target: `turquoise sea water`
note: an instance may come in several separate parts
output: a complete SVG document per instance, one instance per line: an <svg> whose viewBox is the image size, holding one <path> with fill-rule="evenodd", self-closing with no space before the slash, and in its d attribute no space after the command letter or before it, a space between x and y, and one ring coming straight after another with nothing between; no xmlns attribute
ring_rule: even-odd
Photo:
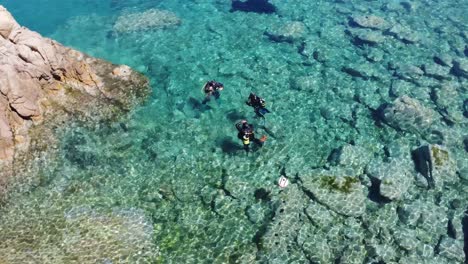
<svg viewBox="0 0 468 264"><path fill-rule="evenodd" d="M468 92L468 36L467 1L318 1L280 0L270 1L276 8L276 13L232 12L230 0L68 0L0 0L20 24L83 52L119 64L126 64L143 73L150 79L153 91L151 97L122 122L110 125L98 124L92 129L75 123L61 132L59 161L41 167L38 184L16 194L0 210L0 263L465 263L468 201ZM245 153L234 126L242 118L254 124L258 135L268 135L264 148ZM434 189L417 166L414 151L424 145L436 146L432 151L434 158ZM146 18L152 24L158 17L143 17L152 9L171 11L182 21L179 25L130 29ZM244 102L252 90L265 98L271 112L263 123ZM212 78L225 84L220 99L202 106L201 86ZM375 15L385 20L385 25L369 28L359 24L357 16ZM401 96L409 96L417 106L398 109ZM277 184L279 176L286 176L291 184L282 190ZM122 29L115 26L123 21L128 25Z"/></svg>

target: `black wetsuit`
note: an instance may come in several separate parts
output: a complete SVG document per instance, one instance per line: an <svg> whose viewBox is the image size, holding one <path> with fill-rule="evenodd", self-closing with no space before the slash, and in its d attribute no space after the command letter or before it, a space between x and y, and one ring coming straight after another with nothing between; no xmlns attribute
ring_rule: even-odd
<svg viewBox="0 0 468 264"><path fill-rule="evenodd" d="M211 98L212 95L213 97L214 95L215 99L219 99L220 95L219 91L223 88L223 84L213 80L208 82L207 82L204 87L204 91L206 95L205 99L202 102L202 104L206 104Z"/></svg>
<svg viewBox="0 0 468 264"><path fill-rule="evenodd" d="M254 130L254 126L251 124L240 122L236 124L236 127L238 131L238 138L243 141L243 145L245 150L248 152L249 150L250 142L254 142L260 146L264 145L263 144L259 139L255 138Z"/></svg>
<svg viewBox="0 0 468 264"><path fill-rule="evenodd" d="M249 96L248 101L247 99L246 104L253 107L256 114L258 116L265 119L264 114L269 113L271 112L269 110L265 108L265 100L256 95L252 93Z"/></svg>

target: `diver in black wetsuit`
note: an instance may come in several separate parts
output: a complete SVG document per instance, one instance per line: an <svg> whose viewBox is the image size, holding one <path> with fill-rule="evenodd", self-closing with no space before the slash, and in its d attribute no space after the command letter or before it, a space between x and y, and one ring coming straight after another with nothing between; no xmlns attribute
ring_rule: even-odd
<svg viewBox="0 0 468 264"><path fill-rule="evenodd" d="M260 139L255 138L254 130L254 126L252 124L248 124L247 120L243 120L236 124L236 127L238 131L238 137L243 143L244 148L246 152L249 152L250 148L250 142L252 141L256 143L257 145L261 147L265 141L266 140L266 136L262 136L262 138Z"/></svg>
<svg viewBox="0 0 468 264"><path fill-rule="evenodd" d="M220 95L220 93L219 92L224 89L224 85L222 83L211 80L206 83L203 88L203 92L205 93L205 98L202 102L202 104L206 104L211 98L212 95L213 97L214 95L215 99L219 99Z"/></svg>
<svg viewBox="0 0 468 264"><path fill-rule="evenodd" d="M270 113L270 111L269 110L265 108L266 103L264 99L258 96L253 93L250 93L248 100L247 99L246 104L254 108L254 111L258 117L265 118L263 114Z"/></svg>

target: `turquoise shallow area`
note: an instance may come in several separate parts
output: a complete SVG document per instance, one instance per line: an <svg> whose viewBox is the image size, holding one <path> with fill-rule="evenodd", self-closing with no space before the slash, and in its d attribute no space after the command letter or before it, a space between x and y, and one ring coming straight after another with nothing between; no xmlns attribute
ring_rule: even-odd
<svg viewBox="0 0 468 264"><path fill-rule="evenodd" d="M274 15L230 11L230 0L102 0L98 1L84 0L0 0L22 25L73 48L118 64L127 64L150 78L153 93L146 103L132 112L129 118L111 125L97 124L93 129L74 123L61 131L60 158L40 168L37 185L18 191L0 211L0 263L461 263L465 262L468 197L468 128L468 36L467 1L313 1L279 0L271 1L278 9ZM152 9L168 10L181 20L180 25L131 31L116 30L117 21L130 14L141 14ZM233 125L244 117L254 124L258 135L268 135L265 146L246 155ZM425 145L432 146L434 188L415 165L414 151ZM226 85L220 99L201 107L201 86L209 79L216 79ZM254 118L254 113L244 102L252 90L265 98L270 111L265 122ZM374 15L385 20L385 25L365 27L355 20L364 15ZM290 183L284 190L277 186L279 176L288 176Z"/></svg>

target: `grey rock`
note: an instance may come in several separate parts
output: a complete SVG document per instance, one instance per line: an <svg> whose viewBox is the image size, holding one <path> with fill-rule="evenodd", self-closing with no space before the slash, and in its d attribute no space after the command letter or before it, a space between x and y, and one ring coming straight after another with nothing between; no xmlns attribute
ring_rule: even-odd
<svg viewBox="0 0 468 264"><path fill-rule="evenodd" d="M431 244L435 244L439 238L439 236L444 234L447 232L447 228L448 220L447 215L446 208L438 206L428 202L421 204L419 210L421 214L421 218L419 220L418 227L419 227L427 232L420 232L417 237L422 241Z"/></svg>
<svg viewBox="0 0 468 264"><path fill-rule="evenodd" d="M409 226L414 227L416 226L421 216L421 212L419 208L419 204L417 203L414 203L410 204L403 204L399 206L397 210L398 214L399 220Z"/></svg>
<svg viewBox="0 0 468 264"><path fill-rule="evenodd" d="M434 257L434 247L429 244L419 243L417 246L415 252L416 250L417 255L424 259L430 259Z"/></svg>
<svg viewBox="0 0 468 264"><path fill-rule="evenodd" d="M177 26L181 24L181 20L177 17L175 13L165 10L154 9L150 9L143 12L135 13L124 14L118 17L115 23L113 28L115 32L120 33L128 33L138 31L161 29L169 27Z"/></svg>
<svg viewBox="0 0 468 264"><path fill-rule="evenodd" d="M313 232L307 225L303 225L303 226L299 232L299 237L306 237L303 242L298 238L298 243L300 244L303 251L306 254L307 258L315 263L330 263L333 258L333 251L328 243L327 239L323 239L323 234L317 232ZM305 232L307 234L301 234Z"/></svg>
<svg viewBox="0 0 468 264"><path fill-rule="evenodd" d="M303 38L306 31L306 29L305 25L301 22L297 21L292 21L294 22L288 22L277 28L272 29L267 31L266 34L271 40L279 42L289 42L291 43L295 41L299 40Z"/></svg>
<svg viewBox="0 0 468 264"><path fill-rule="evenodd" d="M408 251L412 251L416 249L420 243L421 242L417 240L416 235L416 230L408 228L400 228L395 231L393 235L394 235L395 240L400 247Z"/></svg>
<svg viewBox="0 0 468 264"><path fill-rule="evenodd" d="M414 81L418 79L422 76L424 75L424 71L420 68L416 66L412 65L403 65L399 67L398 66L396 73L396 75L405 80Z"/></svg>
<svg viewBox="0 0 468 264"><path fill-rule="evenodd" d="M459 177L464 180L467 181L468 181L468 165L466 161L467 160L463 160L457 163L459 168L458 173L459 171Z"/></svg>
<svg viewBox="0 0 468 264"><path fill-rule="evenodd" d="M387 33L404 42L405 43L415 43L421 40L418 34L414 31L405 26L398 24L390 28Z"/></svg>
<svg viewBox="0 0 468 264"><path fill-rule="evenodd" d="M416 85L414 83L399 79L395 79L394 81L393 79L390 89L390 93L392 96L399 97L404 95L411 96L417 89Z"/></svg>
<svg viewBox="0 0 468 264"><path fill-rule="evenodd" d="M340 258L340 264L359 264L364 263L365 260L367 256L367 252L365 246L354 243L351 243L353 244L347 246L343 252Z"/></svg>
<svg viewBox="0 0 468 264"><path fill-rule="evenodd" d="M441 241L439 247L440 255L446 258L454 261L463 262L465 258L465 254L463 249L464 243L462 240L456 240L448 237L444 237Z"/></svg>
<svg viewBox="0 0 468 264"><path fill-rule="evenodd" d="M389 23L382 18L374 15L366 15L362 16L353 16L352 18L352 22L353 22L359 26L364 28L368 28L382 30L386 29L389 27Z"/></svg>
<svg viewBox="0 0 468 264"><path fill-rule="evenodd" d="M362 29L353 29L349 31L356 41L356 43L362 43L369 44L373 45L382 43L385 41L385 37L380 33L382 32L377 31Z"/></svg>
<svg viewBox="0 0 468 264"><path fill-rule="evenodd" d="M319 78L315 76L300 76L302 77L297 77L292 80L291 83L291 88L302 91L314 92L319 90L320 88L320 78Z"/></svg>
<svg viewBox="0 0 468 264"><path fill-rule="evenodd" d="M368 170L372 177L376 178L380 180L379 191L380 195L387 198L391 200L396 200L401 198L408 190L412 185L413 181L413 177L407 165L404 161L395 159L390 162L386 163L381 163L377 165L373 164L372 169Z"/></svg>
<svg viewBox="0 0 468 264"><path fill-rule="evenodd" d="M270 213L270 209L265 207L263 204L259 203L256 203L252 205L246 210L246 213L249 219L252 223L256 224L264 222L266 218Z"/></svg>
<svg viewBox="0 0 468 264"><path fill-rule="evenodd" d="M441 186L443 182L450 183L454 183L458 181L458 178L456 173L457 169L457 165L450 152L446 147L438 145L430 145L430 151L432 167L432 173L437 185Z"/></svg>
<svg viewBox="0 0 468 264"><path fill-rule="evenodd" d="M319 228L326 228L332 225L335 221L336 217L336 213L327 209L326 207L320 204L315 202L311 202L305 211L306 214L313 224L315 226Z"/></svg>
<svg viewBox="0 0 468 264"><path fill-rule="evenodd" d="M365 55L367 60L374 63L377 62L381 62L383 60L384 56L384 52L380 49L372 49Z"/></svg>
<svg viewBox="0 0 468 264"><path fill-rule="evenodd" d="M449 80L451 79L450 72L450 68L445 67L435 64L425 64L423 67L423 69L426 75L434 78L440 80Z"/></svg>
<svg viewBox="0 0 468 264"><path fill-rule="evenodd" d="M409 131L413 133L419 133L423 132L429 128L432 124L434 120L434 112L429 108L424 107L418 100L409 97L404 95L395 100L392 105L386 107L383 112L384 120L390 125L394 127L405 131Z"/></svg>
<svg viewBox="0 0 468 264"><path fill-rule="evenodd" d="M275 212L275 216L269 224L265 233L262 238L262 245L264 249L261 253L269 252L267 254L258 256L260 261L267 260L268 258L268 263L273 263L269 260L277 261L274 263L284 263L300 252L288 252L288 249L293 248L293 245L297 245L296 239L302 226L306 216L302 214L309 201L298 185L294 184L290 184L277 198L277 208ZM306 262L301 250L301 255L296 257L303 262L301 263Z"/></svg>
<svg viewBox="0 0 468 264"><path fill-rule="evenodd" d="M360 184L359 178L356 176L352 176L346 175L343 169L332 168L330 171L320 170L314 170L308 175L301 176L303 186L307 191L311 192L318 201L337 213L346 216L361 216L365 211L366 190L364 186Z"/></svg>
<svg viewBox="0 0 468 264"><path fill-rule="evenodd" d="M372 152L368 149L361 146L348 144L339 148L336 153L335 159L336 165L341 166L345 168L351 168L355 170L355 174L361 174L366 166L370 161Z"/></svg>
<svg viewBox="0 0 468 264"><path fill-rule="evenodd" d="M427 180L422 174L418 173L416 173L415 180L415 182L414 182L416 186L423 188L429 188L429 184Z"/></svg>
<svg viewBox="0 0 468 264"><path fill-rule="evenodd" d="M464 121L463 110L461 105L459 101L460 95L457 88L457 83L449 82L443 84L439 87L433 89L435 102L438 107L444 111L440 111L441 115L448 120L455 123L460 123Z"/></svg>
<svg viewBox="0 0 468 264"><path fill-rule="evenodd" d="M379 261L383 261L385 263L391 263L395 260L397 256L397 252L395 248L390 243L386 244L381 244L377 242L379 241L371 241L373 242L369 244L368 252L370 256L372 256L375 260Z"/></svg>

